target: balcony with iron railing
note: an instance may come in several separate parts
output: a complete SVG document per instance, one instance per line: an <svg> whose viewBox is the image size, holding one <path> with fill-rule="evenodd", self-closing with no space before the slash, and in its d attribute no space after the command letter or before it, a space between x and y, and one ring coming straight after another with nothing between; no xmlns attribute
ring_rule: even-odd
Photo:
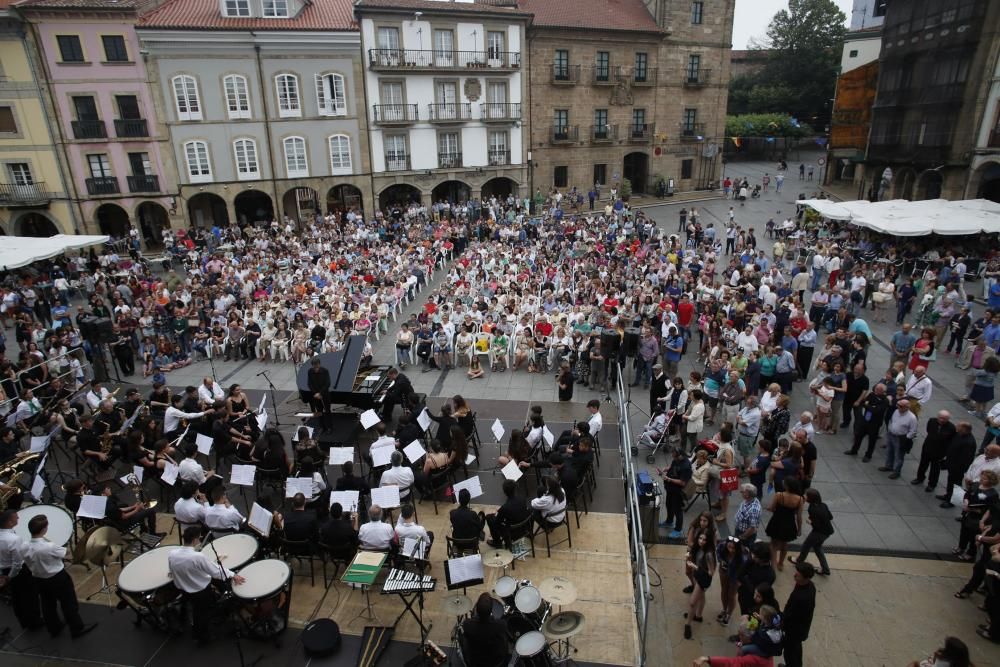
<svg viewBox="0 0 1000 667"><path fill-rule="evenodd" d="M560 125L555 125L551 127L551 143L555 144L570 143L578 140L578 126Z"/></svg>
<svg viewBox="0 0 1000 667"><path fill-rule="evenodd" d="M457 168L462 166L462 154L459 152L442 152L438 151L438 162L439 168L446 169L450 169Z"/></svg>
<svg viewBox="0 0 1000 667"><path fill-rule="evenodd" d="M657 79L657 68L647 68L633 68L629 73L629 78L631 79L633 86L643 87L656 85Z"/></svg>
<svg viewBox="0 0 1000 667"><path fill-rule="evenodd" d="M591 125L591 139L593 143L604 143L614 141L618 135L618 125L613 125L604 124L602 125Z"/></svg>
<svg viewBox="0 0 1000 667"><path fill-rule="evenodd" d="M374 71L432 71L479 70L494 71L515 70L520 67L520 52L512 52L488 50L484 51L461 51L398 49L377 48L368 50L369 68Z"/></svg>
<svg viewBox="0 0 1000 667"><path fill-rule="evenodd" d="M699 140L704 137L705 125L704 123L689 123L681 122L679 127L680 133L680 137L682 141L694 141Z"/></svg>
<svg viewBox="0 0 1000 667"><path fill-rule="evenodd" d="M685 87L698 88L708 85L711 75L711 69L701 68L696 69L686 68L683 77L683 84Z"/></svg>
<svg viewBox="0 0 1000 667"><path fill-rule="evenodd" d="M119 181L115 176L105 176L103 177L93 177L85 179L88 194L93 195L111 195L120 193Z"/></svg>
<svg viewBox="0 0 1000 667"><path fill-rule="evenodd" d="M428 105L429 120L433 123L454 123L467 121L471 119L471 103L436 103Z"/></svg>
<svg viewBox="0 0 1000 667"><path fill-rule="evenodd" d="M74 120L71 122L73 133L75 139L103 139L107 138L106 123L102 120Z"/></svg>
<svg viewBox="0 0 1000 667"><path fill-rule="evenodd" d="M551 70L551 83L559 85L574 85L579 82L580 74L580 65L565 65L553 64Z"/></svg>
<svg viewBox="0 0 1000 667"><path fill-rule="evenodd" d="M129 192L133 193L160 192L158 176L154 175L131 175L127 177Z"/></svg>
<svg viewBox="0 0 1000 667"><path fill-rule="evenodd" d="M653 131L653 124L645 123L633 123L628 126L628 138L629 142L636 143L648 143L652 137Z"/></svg>
<svg viewBox="0 0 1000 667"><path fill-rule="evenodd" d="M146 119L115 119L114 122L116 136L120 138L141 138L149 136L147 123Z"/></svg>
<svg viewBox="0 0 1000 667"><path fill-rule="evenodd" d="M488 152L488 162L489 166L502 166L510 164L510 150L489 149Z"/></svg>
<svg viewBox="0 0 1000 667"><path fill-rule="evenodd" d="M614 85L621 76L623 68L620 66L596 66L592 67L592 73L591 80L592 84L597 86Z"/></svg>
<svg viewBox="0 0 1000 667"><path fill-rule="evenodd" d="M382 125L403 125L415 123L419 120L418 105L414 104L380 104L373 106L374 114L374 123Z"/></svg>
<svg viewBox="0 0 1000 667"><path fill-rule="evenodd" d="M25 184L0 184L0 207L14 208L23 207L45 206L54 198L54 194L46 191L44 181Z"/></svg>
<svg viewBox="0 0 1000 667"><path fill-rule="evenodd" d="M390 152L385 154L386 171L406 171L410 169L410 157L408 153Z"/></svg>
<svg viewBox="0 0 1000 667"><path fill-rule="evenodd" d="M494 122L499 123L507 123L521 120L521 103L480 103L481 115L481 120L486 123Z"/></svg>

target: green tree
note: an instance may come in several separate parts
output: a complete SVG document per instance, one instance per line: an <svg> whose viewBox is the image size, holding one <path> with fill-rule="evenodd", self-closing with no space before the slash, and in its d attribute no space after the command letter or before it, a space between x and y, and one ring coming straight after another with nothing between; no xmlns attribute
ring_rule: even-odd
<svg viewBox="0 0 1000 667"><path fill-rule="evenodd" d="M791 117L786 114L768 113L770 114L760 114L730 115L726 117L726 137L785 137L798 138L806 136L812 133L812 128L800 123L794 124Z"/></svg>
<svg viewBox="0 0 1000 667"><path fill-rule="evenodd" d="M779 112L788 113L820 129L828 123L838 73L840 56L847 17L832 0L789 0L789 8L775 13L767 32L767 39L760 45L770 50L771 55L765 67L753 76L750 84L741 77L731 82L731 90L736 89L735 103L730 105L730 113L747 111L756 113Z"/></svg>

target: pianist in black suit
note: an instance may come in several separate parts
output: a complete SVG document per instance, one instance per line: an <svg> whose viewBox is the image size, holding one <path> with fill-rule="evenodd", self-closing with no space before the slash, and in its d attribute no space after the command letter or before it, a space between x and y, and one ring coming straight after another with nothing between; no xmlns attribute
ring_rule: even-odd
<svg viewBox="0 0 1000 667"><path fill-rule="evenodd" d="M405 406L409 404L409 400L414 391L410 380L396 368L392 368L387 371L387 377L389 385L384 397L383 402L382 420L387 424L392 421L392 415L396 405L401 405Z"/></svg>
<svg viewBox="0 0 1000 667"><path fill-rule="evenodd" d="M311 361L311 367L308 372L308 388L310 392L310 405L313 413L321 416L320 426L322 431L328 431L331 427L331 416L328 409L328 401L331 383L330 372L322 366L320 358L316 356Z"/></svg>
<svg viewBox="0 0 1000 667"><path fill-rule="evenodd" d="M474 615L462 623L462 649L466 664L487 667L494 667L507 664L510 656L506 624L504 620L497 620L492 616L493 598L487 593L482 593L477 601Z"/></svg>
<svg viewBox="0 0 1000 667"><path fill-rule="evenodd" d="M521 523L531 515L531 511L525 498L517 496L516 492L517 486L515 482L509 479L504 481L502 488L506 499L504 503L500 506L495 514L486 515L486 522L489 527L491 538L488 543L495 547L504 548L504 541L507 527Z"/></svg>
<svg viewBox="0 0 1000 667"><path fill-rule="evenodd" d="M283 520L285 538L294 541L314 541L318 533L318 524L315 511L306 508L306 499L303 493L297 493L292 499L292 510L284 515Z"/></svg>

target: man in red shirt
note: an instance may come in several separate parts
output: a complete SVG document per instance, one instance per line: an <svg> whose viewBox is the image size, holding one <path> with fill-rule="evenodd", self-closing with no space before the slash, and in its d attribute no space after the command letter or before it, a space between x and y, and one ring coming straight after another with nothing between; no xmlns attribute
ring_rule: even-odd
<svg viewBox="0 0 1000 667"><path fill-rule="evenodd" d="M552 324L548 322L545 315L540 315L539 320L535 325L536 332L544 336L549 336L552 334L553 328Z"/></svg>
<svg viewBox="0 0 1000 667"><path fill-rule="evenodd" d="M424 305L424 310L427 315L431 316L435 314L438 308L436 302L432 299L434 298L429 296L427 301Z"/></svg>
<svg viewBox="0 0 1000 667"><path fill-rule="evenodd" d="M691 334L689 328L693 320L694 312L694 305L691 301L688 294L686 293L681 295L677 308L677 322L686 338L689 338Z"/></svg>

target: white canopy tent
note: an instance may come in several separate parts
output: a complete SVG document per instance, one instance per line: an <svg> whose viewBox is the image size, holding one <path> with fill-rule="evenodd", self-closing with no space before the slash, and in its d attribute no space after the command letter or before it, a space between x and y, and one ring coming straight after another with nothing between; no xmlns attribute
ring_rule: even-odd
<svg viewBox="0 0 1000 667"><path fill-rule="evenodd" d="M105 235L71 235L60 234L46 238L6 236L0 237L0 270L9 270L19 268L40 260L50 258L61 254L69 250L78 249L107 242L110 238Z"/></svg>
<svg viewBox="0 0 1000 667"><path fill-rule="evenodd" d="M921 236L930 234L949 235L969 235L981 233L1000 233L1000 204L984 199L952 201L940 199L920 201L892 200L873 203L865 200L841 202L819 199L807 199L796 202L813 209L826 218L845 221L883 233L898 236Z"/></svg>

